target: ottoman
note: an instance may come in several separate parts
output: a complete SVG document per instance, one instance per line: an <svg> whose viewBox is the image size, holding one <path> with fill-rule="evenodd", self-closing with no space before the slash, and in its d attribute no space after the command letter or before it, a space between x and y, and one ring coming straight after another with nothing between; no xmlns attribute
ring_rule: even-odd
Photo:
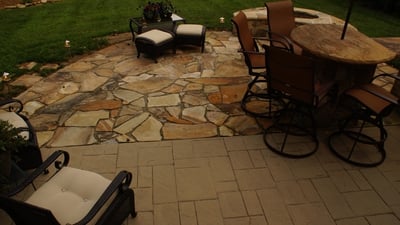
<svg viewBox="0 0 400 225"><path fill-rule="evenodd" d="M201 52L204 52L205 36L206 29L205 26L197 24L179 24L175 29L175 41L177 45L183 45L187 44L200 46L201 48Z"/></svg>
<svg viewBox="0 0 400 225"><path fill-rule="evenodd" d="M139 58L141 53L144 53L152 57L155 61L157 64L157 59L162 52L167 49L172 48L173 48L175 54L174 37L175 35L171 32L165 31L158 29L153 29L148 31L147 31L136 36L135 41L135 43L137 51L137 57Z"/></svg>

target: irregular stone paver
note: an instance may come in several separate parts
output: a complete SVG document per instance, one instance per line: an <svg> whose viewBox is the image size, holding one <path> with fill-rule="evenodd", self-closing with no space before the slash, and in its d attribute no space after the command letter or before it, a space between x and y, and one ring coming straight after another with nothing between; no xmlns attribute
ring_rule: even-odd
<svg viewBox="0 0 400 225"><path fill-rule="evenodd" d="M158 141L162 139L161 132L162 125L158 120L153 117L149 117L149 118L133 131L132 135L139 141Z"/></svg>
<svg viewBox="0 0 400 225"><path fill-rule="evenodd" d="M65 123L66 126L84 126L82 127L89 126L96 126L96 125L100 119L108 118L109 116L109 112L104 110L100 110L98 111L93 111L85 112L79 111L72 115Z"/></svg>
<svg viewBox="0 0 400 225"><path fill-rule="evenodd" d="M198 124L191 125L187 124L181 124L165 123L162 129L164 139L185 139L203 137L212 137L217 135L217 127L213 124L210 123Z"/></svg>

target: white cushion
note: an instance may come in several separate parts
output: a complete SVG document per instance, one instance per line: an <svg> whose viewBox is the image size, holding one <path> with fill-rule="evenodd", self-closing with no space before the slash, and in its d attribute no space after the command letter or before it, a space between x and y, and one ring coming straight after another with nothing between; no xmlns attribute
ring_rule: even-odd
<svg viewBox="0 0 400 225"><path fill-rule="evenodd" d="M26 122L16 113L2 110L0 110L0 120L7 121L15 127L18 128L28 128L28 126ZM29 132L27 131L24 131L20 132L20 134L24 139L28 140L29 138Z"/></svg>
<svg viewBox="0 0 400 225"><path fill-rule="evenodd" d="M172 40L173 38L172 34L156 29L154 29L140 34L135 38L139 39L142 38L150 40L152 40L156 45L160 43L168 40Z"/></svg>
<svg viewBox="0 0 400 225"><path fill-rule="evenodd" d="M181 24L177 27L176 32L176 34L179 35L201 35L203 30L203 25L193 24Z"/></svg>
<svg viewBox="0 0 400 225"><path fill-rule="evenodd" d="M112 182L96 173L69 167L64 167L52 178L33 193L25 202L44 208L49 209L60 223L61 224L74 224L83 218L89 211L110 183ZM100 212L96 219L89 224L93 224L101 214Z"/></svg>

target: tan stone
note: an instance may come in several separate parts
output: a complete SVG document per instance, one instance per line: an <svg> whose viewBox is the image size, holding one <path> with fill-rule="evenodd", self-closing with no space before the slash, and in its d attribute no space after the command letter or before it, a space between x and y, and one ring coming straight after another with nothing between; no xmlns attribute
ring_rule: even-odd
<svg viewBox="0 0 400 225"><path fill-rule="evenodd" d="M226 123L224 124L227 126L233 129L237 132L243 134L256 134L260 132L260 129L256 121L253 117L245 116L237 116L233 117L230 117Z"/></svg>
<svg viewBox="0 0 400 225"><path fill-rule="evenodd" d="M212 137L217 135L217 128L214 124L208 123L190 125L186 124L178 124L166 123L162 129L162 131L164 139L187 139L191 138L208 137Z"/></svg>
<svg viewBox="0 0 400 225"><path fill-rule="evenodd" d="M112 121L108 119L104 120L100 120L97 125L95 130L98 131L112 131L113 125L113 121Z"/></svg>
<svg viewBox="0 0 400 225"><path fill-rule="evenodd" d="M109 112L104 110L100 110L96 111L92 111L86 112L78 111L69 118L65 123L66 126L92 126L96 126L98 121L101 119L109 118Z"/></svg>
<svg viewBox="0 0 400 225"><path fill-rule="evenodd" d="M108 110L120 108L122 104L121 101L112 99L107 99L109 100L100 100L87 103L80 106L78 110L85 111L95 111L103 109L104 110Z"/></svg>
<svg viewBox="0 0 400 225"><path fill-rule="evenodd" d="M182 114L182 118L188 120L195 122L206 122L205 114L206 110L205 107L201 106L194 106L196 107L192 107L183 109Z"/></svg>
<svg viewBox="0 0 400 225"><path fill-rule="evenodd" d="M132 135L139 141L158 141L162 138L160 133L162 126L162 125L158 120L153 117L150 117L145 121L133 131Z"/></svg>
<svg viewBox="0 0 400 225"><path fill-rule="evenodd" d="M165 106L171 106L178 105L180 102L180 98L178 94L170 94L168 95L152 97L149 97L148 100L148 107Z"/></svg>
<svg viewBox="0 0 400 225"><path fill-rule="evenodd" d="M13 80L12 85L18 85L23 86L30 87L38 82L43 79L41 76L25 74L19 77L14 81Z"/></svg>
<svg viewBox="0 0 400 225"><path fill-rule="evenodd" d="M129 83L121 86L124 88L138 92L144 94L155 92L163 89L170 85L173 81L173 80L168 78L162 77L159 77L155 78L150 78L146 80L138 81L133 83Z"/></svg>
<svg viewBox="0 0 400 225"><path fill-rule="evenodd" d="M210 111L206 113L206 116L209 121L217 125L217 126L221 126L229 116L229 115L226 114L222 112L221 112Z"/></svg>
<svg viewBox="0 0 400 225"><path fill-rule="evenodd" d="M224 104L230 104L236 102L240 102L242 99L245 92L247 88L247 84L239 84L241 85L224 86L220 87L222 98L223 105Z"/></svg>
<svg viewBox="0 0 400 225"><path fill-rule="evenodd" d="M214 93L210 93L207 97L210 103L215 104L221 104L222 102L222 96L220 92L216 92Z"/></svg>

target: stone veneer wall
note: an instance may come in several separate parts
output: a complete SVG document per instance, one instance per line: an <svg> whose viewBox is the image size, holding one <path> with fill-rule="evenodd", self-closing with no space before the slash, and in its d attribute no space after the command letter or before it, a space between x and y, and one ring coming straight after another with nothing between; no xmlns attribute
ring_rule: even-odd
<svg viewBox="0 0 400 225"><path fill-rule="evenodd" d="M294 9L296 18L295 19L296 23L300 25L301 24L342 24L345 22L342 20L327 14L314 10L307 9L303 8L299 8L295 7ZM246 14L248 21L250 30L252 31L253 36L257 36L259 37L266 36L267 28L267 11L265 7L256 7L258 8L253 8L241 10ZM236 33L234 26L233 28L233 33ZM233 16L237 14L239 12L234 12Z"/></svg>

